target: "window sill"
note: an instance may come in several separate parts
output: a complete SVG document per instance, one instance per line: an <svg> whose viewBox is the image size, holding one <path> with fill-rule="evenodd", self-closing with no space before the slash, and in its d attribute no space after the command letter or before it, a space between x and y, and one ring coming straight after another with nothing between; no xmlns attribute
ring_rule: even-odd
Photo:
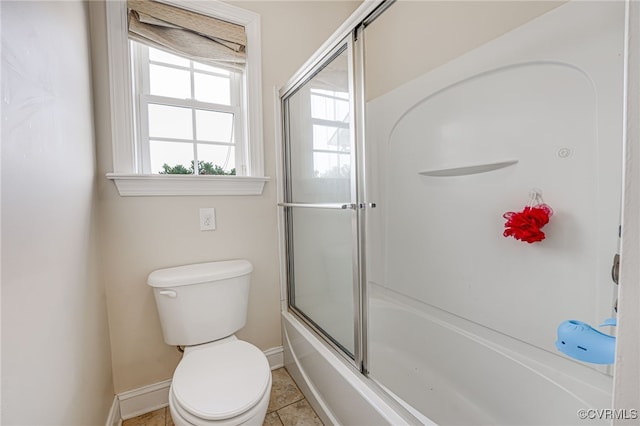
<svg viewBox="0 0 640 426"><path fill-rule="evenodd" d="M262 195L264 184L271 178L265 177L239 176L204 176L182 175L153 175L109 173L105 176L114 182L121 196L195 196L222 195Z"/></svg>

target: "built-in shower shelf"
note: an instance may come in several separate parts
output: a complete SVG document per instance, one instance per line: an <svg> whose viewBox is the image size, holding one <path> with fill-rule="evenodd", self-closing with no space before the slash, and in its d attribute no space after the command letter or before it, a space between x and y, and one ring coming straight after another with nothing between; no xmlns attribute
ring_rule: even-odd
<svg viewBox="0 0 640 426"><path fill-rule="evenodd" d="M428 176L441 177L458 176L469 175L487 172L507 167L518 163L518 160L508 160L492 163L487 163L467 166L432 169L419 172L420 175Z"/></svg>

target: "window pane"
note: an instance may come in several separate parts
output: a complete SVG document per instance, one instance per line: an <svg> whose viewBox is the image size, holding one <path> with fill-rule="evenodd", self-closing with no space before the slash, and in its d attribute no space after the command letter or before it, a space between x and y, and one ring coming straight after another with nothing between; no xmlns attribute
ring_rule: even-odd
<svg viewBox="0 0 640 426"><path fill-rule="evenodd" d="M231 81L229 77L224 77L216 76L200 73L194 73L195 87L195 98L200 101L226 105L230 105Z"/></svg>
<svg viewBox="0 0 640 426"><path fill-rule="evenodd" d="M348 128L342 128L331 126L317 125L313 125L313 150L331 150L349 152L350 148L350 144L349 137L350 133Z"/></svg>
<svg viewBox="0 0 640 426"><path fill-rule="evenodd" d="M190 62L188 59L177 56L163 51L155 48L149 47L149 60L154 61L161 62L176 65L188 67Z"/></svg>
<svg viewBox="0 0 640 426"><path fill-rule="evenodd" d="M191 98L191 90L190 73L189 71L150 64L150 94L154 95L172 97L172 98L185 99Z"/></svg>
<svg viewBox="0 0 640 426"><path fill-rule="evenodd" d="M149 137L166 138L193 139L192 122L192 114L191 109L161 105L148 104L149 126Z"/></svg>
<svg viewBox="0 0 640 426"><path fill-rule="evenodd" d="M224 142L229 143L233 142L233 114L229 113L216 112L212 111L196 110L196 131L198 140L207 141Z"/></svg>
<svg viewBox="0 0 640 426"><path fill-rule="evenodd" d="M199 161L209 162L215 166L221 166L228 174L235 166L235 148L232 146L210 145L206 144L198 144L197 147Z"/></svg>
<svg viewBox="0 0 640 426"><path fill-rule="evenodd" d="M186 169L190 169L193 158L193 145L188 143L158 141L150 140L150 160L152 173L158 173L163 171L163 165L166 164L174 169L176 165L181 165Z"/></svg>
<svg viewBox="0 0 640 426"><path fill-rule="evenodd" d="M314 175L319 178L350 178L350 156L347 154L338 154L315 152L313 156Z"/></svg>

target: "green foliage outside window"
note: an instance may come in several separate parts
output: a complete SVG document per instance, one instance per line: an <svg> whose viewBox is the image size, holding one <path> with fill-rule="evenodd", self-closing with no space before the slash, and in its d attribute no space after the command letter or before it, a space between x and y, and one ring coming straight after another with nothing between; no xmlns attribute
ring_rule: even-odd
<svg viewBox="0 0 640 426"><path fill-rule="evenodd" d="M234 168L227 172L220 166L210 162L198 161L198 175L236 175L236 169ZM180 164L174 166L170 166L166 163L162 165L163 170L158 174L194 174L194 162L192 159L191 164L188 168Z"/></svg>

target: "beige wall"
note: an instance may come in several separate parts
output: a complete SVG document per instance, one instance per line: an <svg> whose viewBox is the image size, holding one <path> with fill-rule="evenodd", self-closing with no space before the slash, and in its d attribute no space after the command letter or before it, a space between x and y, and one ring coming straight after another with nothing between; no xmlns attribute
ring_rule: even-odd
<svg viewBox="0 0 640 426"><path fill-rule="evenodd" d="M366 90L367 100L371 100L503 34L564 3L563 1L418 1L400 0L395 3L365 30Z"/></svg>
<svg viewBox="0 0 640 426"><path fill-rule="evenodd" d="M119 393L170 378L179 359L179 352L164 344L152 292L146 284L147 275L155 269L197 262L238 258L246 258L254 264L248 323L237 335L265 350L281 345L279 310L280 295L277 238L274 121L274 87L283 85L304 62L358 6L360 2L330 1L248 2L242 1L233 4L260 14L262 28L263 88L265 172L273 179L266 184L263 195L230 197L214 196L186 197L120 197L113 183L104 178L104 174L111 171L112 164L110 140L104 8L104 2L91 2L93 52L96 107L96 130L98 149L98 176L103 251L102 270L107 292L115 391ZM201 207L216 207L217 230L202 233L198 228L198 212Z"/></svg>
<svg viewBox="0 0 640 426"><path fill-rule="evenodd" d="M3 1L1 5L2 23L2 381L1 423L7 425L99 425L105 422L113 397L108 329L104 289L99 279L95 213L96 177L90 71L87 4L79 1L53 2L19 2Z"/></svg>

